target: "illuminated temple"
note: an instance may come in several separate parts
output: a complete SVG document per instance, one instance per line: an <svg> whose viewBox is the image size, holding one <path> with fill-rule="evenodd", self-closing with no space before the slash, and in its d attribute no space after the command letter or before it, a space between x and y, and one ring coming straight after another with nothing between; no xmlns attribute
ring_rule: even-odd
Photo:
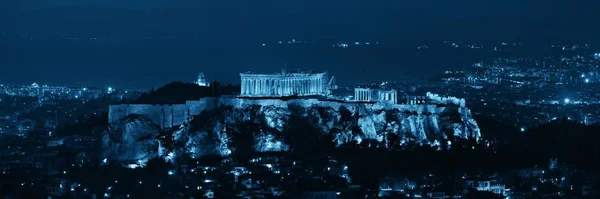
<svg viewBox="0 0 600 199"><path fill-rule="evenodd" d="M288 72L282 71L284 72L272 74L257 74L249 72L243 73L240 74L241 80L241 90L240 95L250 97L271 97L294 96L328 95L331 87L332 81L328 81L328 76L326 72L314 72L302 71Z"/></svg>

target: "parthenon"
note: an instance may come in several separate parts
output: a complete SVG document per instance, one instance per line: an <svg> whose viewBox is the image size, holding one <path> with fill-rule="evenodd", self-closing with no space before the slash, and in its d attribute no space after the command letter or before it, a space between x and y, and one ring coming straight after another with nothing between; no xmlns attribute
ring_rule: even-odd
<svg viewBox="0 0 600 199"><path fill-rule="evenodd" d="M241 89L240 96L257 97L268 97L291 96L296 95L300 96L319 95L327 95L329 92L329 88L327 79L328 77L326 72L293 72L287 73L285 72L273 74L256 74L248 72L246 73L240 73L241 79Z"/></svg>

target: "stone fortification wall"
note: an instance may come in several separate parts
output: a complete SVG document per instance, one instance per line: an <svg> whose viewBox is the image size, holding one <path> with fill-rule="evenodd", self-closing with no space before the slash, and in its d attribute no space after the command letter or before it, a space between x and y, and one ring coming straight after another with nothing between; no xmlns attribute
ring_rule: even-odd
<svg viewBox="0 0 600 199"><path fill-rule="evenodd" d="M126 104L122 105L111 105L109 108L109 123L115 122L129 115L135 114L144 116L148 118L155 123L159 125L163 128L167 128L180 125L184 123L190 116L189 109L185 104L167 105L136 104Z"/></svg>
<svg viewBox="0 0 600 199"><path fill-rule="evenodd" d="M142 115L146 117L163 128L167 128L181 125L188 120L191 116L198 115L205 110L211 110L221 106L231 106L235 108L242 109L255 105L264 106L270 106L286 108L290 105L305 107L319 106L324 107L330 107L336 110L343 106L352 112L366 113L373 111L398 109L397 110L419 113L439 113L444 111L445 107L432 104L385 104L373 103L351 102L321 101L317 99L293 99L289 100L275 99L258 99L227 97L210 97L192 101L188 101L184 104L168 105L135 104L123 105L111 105L109 109L109 122L113 123L129 115L134 114Z"/></svg>

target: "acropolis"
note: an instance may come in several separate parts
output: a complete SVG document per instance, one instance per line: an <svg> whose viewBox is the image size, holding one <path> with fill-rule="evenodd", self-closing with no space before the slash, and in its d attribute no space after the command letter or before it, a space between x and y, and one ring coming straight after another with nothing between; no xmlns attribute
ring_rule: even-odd
<svg viewBox="0 0 600 199"><path fill-rule="evenodd" d="M165 104L161 105L151 104L133 104L111 105L109 112L109 122L113 123L131 114L144 115L163 128L181 125L189 119L205 110L211 110L223 106L229 106L241 108L251 105L269 105L285 107L290 104L297 104L303 106L319 105L336 107L341 105L348 106L350 110L355 106L359 106L387 108L409 108L415 106L429 107L435 104L454 104L464 108L465 104L464 99L438 96L430 93L425 96L410 96L404 93L400 93L396 90L371 87L355 87L352 98L342 99L331 92L337 88L334 77L329 78L327 72L297 71L289 72L283 71L281 73L261 74L248 72L240 73L241 81L241 87L238 95L207 97L197 100L189 100L181 104ZM197 83L201 86L207 86L204 76L200 74Z"/></svg>

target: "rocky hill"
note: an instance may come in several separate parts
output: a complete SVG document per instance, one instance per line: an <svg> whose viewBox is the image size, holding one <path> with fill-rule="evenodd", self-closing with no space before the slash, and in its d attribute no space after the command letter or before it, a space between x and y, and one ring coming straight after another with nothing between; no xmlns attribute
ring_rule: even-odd
<svg viewBox="0 0 600 199"><path fill-rule="evenodd" d="M427 95L435 102L431 104L407 105L394 105L323 101L307 99L281 100L249 99L221 99L220 106L202 111L191 120L178 127L163 130L146 117L139 115L131 115L111 124L103 139L106 160L132 164L141 164L154 157L161 157L167 160L173 160L185 156L197 158L207 155L228 156L256 152L295 151L309 151L317 147L335 148L350 145L363 145L367 142L369 147L388 148L393 150L425 145L440 149L451 147L453 140L470 138L479 139L481 135L477 123L471 117L470 111L464 105L464 101L444 99L434 95Z"/></svg>

